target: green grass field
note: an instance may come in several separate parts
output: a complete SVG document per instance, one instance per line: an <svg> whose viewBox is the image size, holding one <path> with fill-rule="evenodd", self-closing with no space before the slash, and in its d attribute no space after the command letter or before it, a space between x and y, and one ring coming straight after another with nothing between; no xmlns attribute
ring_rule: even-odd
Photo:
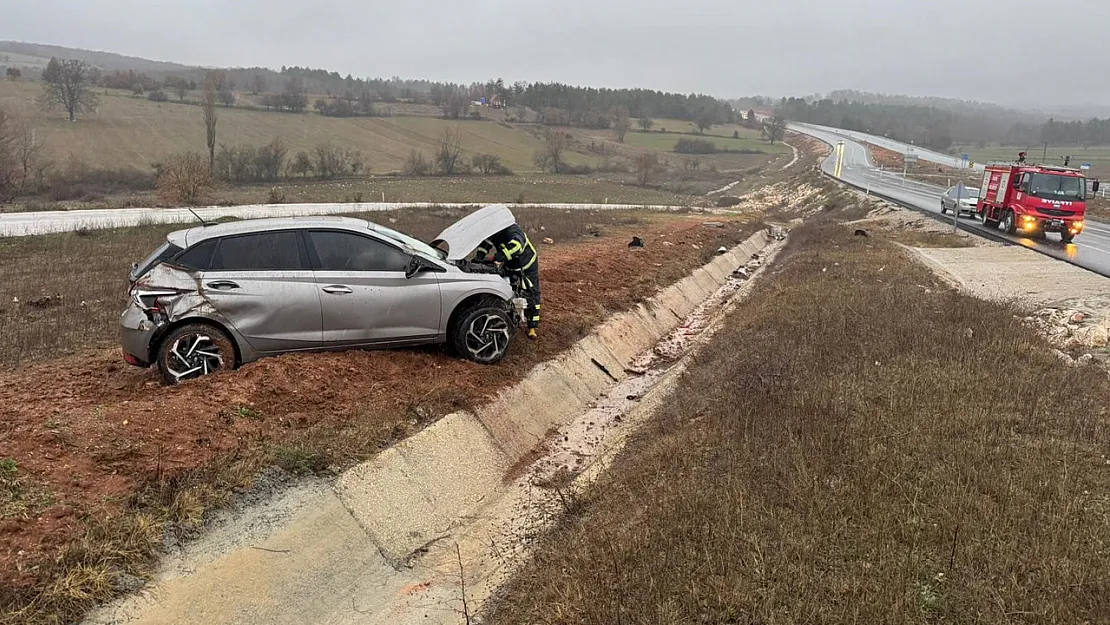
<svg viewBox="0 0 1110 625"><path fill-rule="evenodd" d="M327 142L362 151L370 171L378 173L397 171L412 149L422 150L430 159L445 129L452 126L461 130L464 159L478 153L496 155L515 171L535 170L533 156L543 142L526 130L489 121L451 121L429 117L329 118L313 113L291 114L230 108L219 109L218 142L230 145L246 143L260 145L280 136L290 148L291 154ZM31 122L50 159L65 160L71 154L95 166L149 170L151 164L183 150L206 151L205 130L200 107L176 102L156 103L118 91L100 90L101 102L97 112L80 116L77 123L69 123L61 111L44 112L35 102L42 89L38 83L0 81L0 106ZM573 164L589 163L589 157L569 152L565 158Z"/></svg>
<svg viewBox="0 0 1110 625"><path fill-rule="evenodd" d="M653 132L649 133L639 132L630 132L626 137L626 142L635 146L646 147L666 151L673 151L675 145L680 138L703 139L713 141L720 150L740 150L759 151L769 154L779 154L791 152L789 147L780 143L772 145L760 139L756 136L743 136L738 139L733 138L730 130L727 135L715 134L711 131L703 136L680 134L669 132L665 133Z"/></svg>
<svg viewBox="0 0 1110 625"><path fill-rule="evenodd" d="M1043 158L1045 152L1042 146L991 146L984 149L969 147L955 147L957 154L968 154L973 162L982 163L996 160L1003 161L1013 160L1020 151L1026 151L1028 160L1035 162L1045 160L1046 164L1062 165L1065 156L1071 155L1070 167L1078 167L1085 162L1091 165L1091 176L1110 177L1110 146L1102 146L1086 148L1079 146L1050 147L1047 151L1047 160Z"/></svg>

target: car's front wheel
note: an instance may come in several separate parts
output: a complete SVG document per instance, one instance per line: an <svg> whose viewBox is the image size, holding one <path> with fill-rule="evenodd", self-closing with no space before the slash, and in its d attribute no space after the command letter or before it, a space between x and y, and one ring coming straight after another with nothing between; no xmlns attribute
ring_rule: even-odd
<svg viewBox="0 0 1110 625"><path fill-rule="evenodd" d="M457 315L449 331L451 346L458 355L481 364L494 364L505 356L514 333L514 327L507 311L502 307L492 303L481 303L465 310Z"/></svg>
<svg viewBox="0 0 1110 625"><path fill-rule="evenodd" d="M234 348L230 337L223 331L213 326L204 324L188 324L172 330L161 343L157 357L157 365L165 383L173 384L210 374L222 369L234 369L235 361Z"/></svg>

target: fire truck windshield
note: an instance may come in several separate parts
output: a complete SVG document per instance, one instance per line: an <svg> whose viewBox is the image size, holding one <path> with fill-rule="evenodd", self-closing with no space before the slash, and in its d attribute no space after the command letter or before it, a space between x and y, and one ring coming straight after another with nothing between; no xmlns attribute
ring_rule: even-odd
<svg viewBox="0 0 1110 625"><path fill-rule="evenodd" d="M1035 173L1030 176L1031 178L1028 191L1033 196L1047 200L1068 201L1085 201L1086 188L1085 179L1080 177Z"/></svg>

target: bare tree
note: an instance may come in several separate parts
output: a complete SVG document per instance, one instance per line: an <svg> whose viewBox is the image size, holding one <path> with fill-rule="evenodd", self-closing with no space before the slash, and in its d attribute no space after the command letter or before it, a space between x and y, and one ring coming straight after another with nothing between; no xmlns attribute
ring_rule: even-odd
<svg viewBox="0 0 1110 625"><path fill-rule="evenodd" d="M255 74L252 80L252 84L251 89L253 95L258 95L266 90L266 80L264 76L260 74Z"/></svg>
<svg viewBox="0 0 1110 625"><path fill-rule="evenodd" d="M652 152L646 152L638 155L634 160L634 167L639 185L646 186L655 181L662 172L663 168L656 153Z"/></svg>
<svg viewBox="0 0 1110 625"><path fill-rule="evenodd" d="M18 80L22 75L21 69L14 67L8 67L6 71L6 75L9 80Z"/></svg>
<svg viewBox="0 0 1110 625"><path fill-rule="evenodd" d="M218 98L221 103L226 107L229 107L234 104L236 100L236 96L233 90L227 89L219 91Z"/></svg>
<svg viewBox="0 0 1110 625"><path fill-rule="evenodd" d="M216 109L218 97L218 91L219 77L214 73L210 72L206 77L202 102L202 106L207 137L207 145L209 152L209 168L214 167L215 157L216 135L217 116Z"/></svg>
<svg viewBox="0 0 1110 625"><path fill-rule="evenodd" d="M70 122L75 122L77 113L93 111L98 103L98 96L91 90L90 69L84 62L75 59L61 60L53 56L42 74L44 90L41 99L42 105L49 109L61 106L68 112Z"/></svg>
<svg viewBox="0 0 1110 625"><path fill-rule="evenodd" d="M445 129L436 154L436 163L441 174L446 175L453 175L456 171L456 169L461 152L461 132L456 128L449 127Z"/></svg>
<svg viewBox="0 0 1110 625"><path fill-rule="evenodd" d="M17 132L14 118L3 109L0 109L0 202L8 202L16 196L20 185L18 179Z"/></svg>
<svg viewBox="0 0 1110 625"><path fill-rule="evenodd" d="M763 124L763 136L767 138L770 144L774 144L776 140L782 140L785 133L787 123L785 118L777 114Z"/></svg>
<svg viewBox="0 0 1110 625"><path fill-rule="evenodd" d="M654 120L649 117L646 116L639 118L638 123L642 130L646 132L650 131L654 124Z"/></svg>
<svg viewBox="0 0 1110 625"><path fill-rule="evenodd" d="M36 140L33 129L25 123L16 127L14 144L15 150L15 155L20 174L19 187L20 192L25 191L33 177L37 172L40 184L44 173L40 158L43 147L42 143Z"/></svg>
<svg viewBox="0 0 1110 625"><path fill-rule="evenodd" d="M700 133L703 133L714 125L716 120L710 112L706 111L697 117L694 123Z"/></svg>
<svg viewBox="0 0 1110 625"><path fill-rule="evenodd" d="M545 133L545 143L542 149L537 152L535 159L537 166L544 170L549 170L555 173L562 173L565 167L563 159L563 153L567 149L569 142L565 133L548 129Z"/></svg>
<svg viewBox="0 0 1110 625"><path fill-rule="evenodd" d="M619 142L623 143L627 133L631 128L631 120L628 108L621 106L616 109L614 118L613 127Z"/></svg>

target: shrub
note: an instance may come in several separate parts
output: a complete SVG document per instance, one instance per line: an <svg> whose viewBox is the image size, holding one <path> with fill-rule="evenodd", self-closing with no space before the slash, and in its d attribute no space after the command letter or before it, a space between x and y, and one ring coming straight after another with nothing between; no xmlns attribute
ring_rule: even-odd
<svg viewBox="0 0 1110 625"><path fill-rule="evenodd" d="M173 157L163 166L157 182L159 196L164 202L172 204L189 204L198 202L208 191L212 185L212 174L206 158L197 152L186 152Z"/></svg>
<svg viewBox="0 0 1110 625"><path fill-rule="evenodd" d="M412 176L425 176L431 173L431 166L423 154L414 148L404 162L402 170L405 175Z"/></svg>
<svg viewBox="0 0 1110 625"><path fill-rule="evenodd" d="M239 183L252 182L267 182L279 180L288 150L280 138L275 138L270 143L257 148L250 145L235 146L229 147L222 144L215 160L215 175L222 179Z"/></svg>
<svg viewBox="0 0 1110 625"><path fill-rule="evenodd" d="M486 175L510 175L514 172L502 163L500 157L493 155L479 154L472 157L472 167L477 171Z"/></svg>
<svg viewBox="0 0 1110 625"><path fill-rule="evenodd" d="M290 165L289 169L292 174L297 175L305 176L314 171L312 160L308 153L302 150L297 153L293 161Z"/></svg>
<svg viewBox="0 0 1110 625"><path fill-rule="evenodd" d="M52 201L69 201L73 200L92 201L113 193L126 192L148 191L156 188L156 177L152 173L126 168L93 168L84 161L72 156L63 166L49 175L44 171L37 187Z"/></svg>
<svg viewBox="0 0 1110 625"><path fill-rule="evenodd" d="M314 153L314 169L318 177L332 179L347 175L356 175L362 170L363 164L362 154L355 150L350 150L333 145L329 142L316 146Z"/></svg>
<svg viewBox="0 0 1110 625"><path fill-rule="evenodd" d="M166 93L160 90L156 90L148 93L147 98L149 101L156 102L167 102L169 98Z"/></svg>
<svg viewBox="0 0 1110 625"><path fill-rule="evenodd" d="M674 148L674 152L684 154L714 154L718 152L717 146L713 141L706 139L695 139L683 137L677 141Z"/></svg>

